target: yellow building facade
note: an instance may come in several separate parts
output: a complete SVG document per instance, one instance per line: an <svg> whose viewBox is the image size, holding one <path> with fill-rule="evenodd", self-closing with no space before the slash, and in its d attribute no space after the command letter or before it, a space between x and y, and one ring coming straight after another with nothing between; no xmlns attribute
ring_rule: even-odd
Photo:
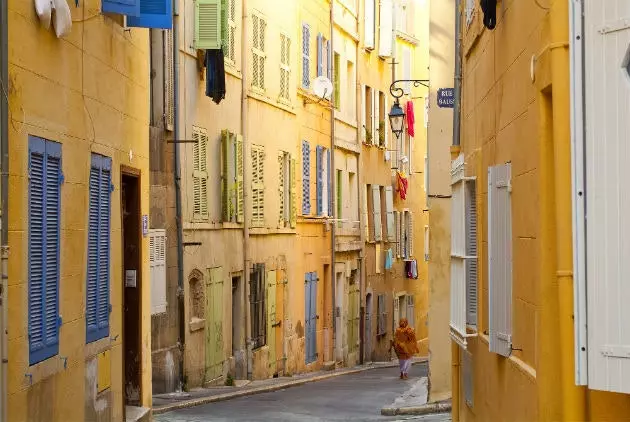
<svg viewBox="0 0 630 422"><path fill-rule="evenodd" d="M451 147L452 160L448 182L452 185L450 257L450 330L453 341L452 368L453 420L568 420L623 420L627 416L630 397L623 381L626 367L617 347L626 340L611 327L619 324L616 301L599 302L605 296L626 297L614 273L600 274L596 259L597 232L605 232L611 221L597 218L598 204L616 202L618 193L597 188L597 176L592 167L596 157L607 155L607 166L615 171L614 135L607 135L605 143L601 143L601 133L623 123L603 123L593 111L602 87L617 83L620 95L624 95L627 74L620 73L596 73L612 61L615 67L624 62L624 55L599 57L599 51L611 42L627 40L627 34L598 27L608 21L597 13L599 3L556 1L547 8L532 3L512 2L497 5L496 29L484 28L482 10L463 1L461 12L463 73L461 112L461 145ZM612 254L607 269L616 267L615 259L624 259ZM589 220L582 220L580 210L588 210ZM585 230L590 234L588 244L581 237ZM580 206L585 195L588 205ZM478 264L471 271L470 262Z"/></svg>
<svg viewBox="0 0 630 422"><path fill-rule="evenodd" d="M102 13L100 0L71 5L72 28L60 39L53 28L46 29L38 17L32 2L12 1L8 5L9 85L2 88L9 101L9 203L8 322L7 421L121 420L136 407L144 407L145 415L151 406L150 294L147 238L143 236L142 217L148 215L149 197L148 30L123 27L122 16Z"/></svg>

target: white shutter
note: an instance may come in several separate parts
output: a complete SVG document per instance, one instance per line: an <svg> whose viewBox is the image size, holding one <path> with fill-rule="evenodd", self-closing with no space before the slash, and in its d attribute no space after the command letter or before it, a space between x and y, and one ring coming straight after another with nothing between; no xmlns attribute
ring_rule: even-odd
<svg viewBox="0 0 630 422"><path fill-rule="evenodd" d="M372 211L373 213L374 237L374 241L378 242L382 240L382 229L381 210L380 185L372 185L372 194L373 199L372 203L373 207Z"/></svg>
<svg viewBox="0 0 630 422"><path fill-rule="evenodd" d="M630 285L628 278L630 267L628 234L630 230L630 205L627 192L627 182L630 176L628 136L630 129L628 114L630 102L630 30L627 19L630 15L628 0L583 0L584 18L584 74L585 98L584 121L576 120L574 148L576 169L574 173L576 212L573 217L575 221L574 250L585 252L585 260L578 254L574 270L577 300L576 309L576 322L579 336L583 337L587 327L588 386L593 389L630 394L630 331L627 327L630 320ZM571 48L575 55L575 68L582 68L580 53L582 43ZM580 302L584 295L584 288L580 289L581 275L585 268L586 306ZM580 177L585 176L584 196L580 192ZM572 86L581 87L578 73L572 82ZM581 16L574 16L575 25L581 25ZM578 111L582 99L572 101ZM580 138L584 126L586 130L584 142ZM578 231L585 223L585 236ZM580 173L580 157L585 167ZM581 7L574 6L578 15ZM588 310L584 319L584 307Z"/></svg>
<svg viewBox="0 0 630 422"><path fill-rule="evenodd" d="M406 237L408 256L409 259L413 258L414 254L414 249L413 218L413 211L406 211L406 229L407 233Z"/></svg>
<svg viewBox="0 0 630 422"><path fill-rule="evenodd" d="M365 238L366 240L370 240L370 234L369 217L368 200L369 196L371 193L369 190L369 185L365 185L363 200L363 218L365 226L364 225L365 231Z"/></svg>
<svg viewBox="0 0 630 422"><path fill-rule="evenodd" d="M174 127L174 71L173 48L173 34L172 30L163 30L164 62L164 123L166 131L172 131Z"/></svg>
<svg viewBox="0 0 630 422"><path fill-rule="evenodd" d="M392 243L396 241L395 224L394 212L393 197L393 186L385 186L386 202L386 214L387 228L387 241Z"/></svg>
<svg viewBox="0 0 630 422"><path fill-rule="evenodd" d="M401 232L402 228L401 219L401 214L399 211L395 211L394 214L395 221L396 241L396 256L397 258L401 258L402 254L402 249L401 238L402 240Z"/></svg>
<svg viewBox="0 0 630 422"><path fill-rule="evenodd" d="M167 302L166 295L166 232L164 229L154 229L149 231L149 251L150 271L151 293L151 315L166 313Z"/></svg>
<svg viewBox="0 0 630 422"><path fill-rule="evenodd" d="M359 130L361 135L362 142L366 143L366 129L370 129L369 128L366 123L367 118L366 101L366 87L363 83L361 86L361 118Z"/></svg>
<svg viewBox="0 0 630 422"><path fill-rule="evenodd" d="M364 42L365 48L369 49L373 49L375 46L375 0L365 0L364 7L365 5L364 18Z"/></svg>
<svg viewBox="0 0 630 422"><path fill-rule="evenodd" d="M389 57L392 55L393 37L393 0L381 0L380 7L380 22L379 41L379 56L384 57Z"/></svg>
<svg viewBox="0 0 630 422"><path fill-rule="evenodd" d="M465 217L466 229L466 301L467 325L477 327L477 244L477 217L476 194L476 186L474 180L469 180L465 182L465 197L466 213Z"/></svg>
<svg viewBox="0 0 630 422"><path fill-rule="evenodd" d="M415 328L415 310L414 297L413 295L410 295L406 296L406 305L407 307L406 312L406 316L408 321L411 328Z"/></svg>
<svg viewBox="0 0 630 422"><path fill-rule="evenodd" d="M511 164L499 165L501 166L490 167L488 173L488 246L489 268L488 272L489 284L489 311L490 351L507 357L511 354L512 320L512 232L511 209Z"/></svg>

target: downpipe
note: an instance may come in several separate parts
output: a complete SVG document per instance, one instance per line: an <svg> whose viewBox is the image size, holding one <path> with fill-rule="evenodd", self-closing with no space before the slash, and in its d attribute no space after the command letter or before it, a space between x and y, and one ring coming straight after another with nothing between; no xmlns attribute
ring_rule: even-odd
<svg viewBox="0 0 630 422"><path fill-rule="evenodd" d="M7 297L8 289L8 258L9 254L8 235L8 181L9 159L8 136L8 99L5 95L8 90L8 0L0 0L0 80L1 84L0 101L0 165L1 177L0 181L1 213L0 227L1 249L0 266L1 270L0 299L0 357L1 361L0 372L0 422L8 422L7 409L8 334L8 302Z"/></svg>

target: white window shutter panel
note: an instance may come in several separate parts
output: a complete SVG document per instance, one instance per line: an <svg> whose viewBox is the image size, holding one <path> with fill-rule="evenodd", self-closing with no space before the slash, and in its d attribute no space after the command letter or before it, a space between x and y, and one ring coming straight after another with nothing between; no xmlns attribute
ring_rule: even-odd
<svg viewBox="0 0 630 422"><path fill-rule="evenodd" d="M363 84L361 84L361 116L360 127L359 129L361 134L361 138L362 142L366 143L366 129L369 129L366 122L367 118L366 107L366 86Z"/></svg>
<svg viewBox="0 0 630 422"><path fill-rule="evenodd" d="M375 0L365 0L364 25L364 42L365 48L369 49L373 49L375 46Z"/></svg>
<svg viewBox="0 0 630 422"><path fill-rule="evenodd" d="M379 43L379 56L384 57L389 57L392 55L393 39L393 0L381 0L380 7L380 20Z"/></svg>
<svg viewBox="0 0 630 422"><path fill-rule="evenodd" d="M372 189L373 201L372 200L373 208L373 214L374 236L374 241L382 241L382 229L381 210L380 185L372 185Z"/></svg>
<svg viewBox="0 0 630 422"><path fill-rule="evenodd" d="M164 123L166 131L173 131L174 125L174 71L173 48L173 30L163 30L164 62Z"/></svg>
<svg viewBox="0 0 630 422"><path fill-rule="evenodd" d="M242 135L236 135L236 164L237 172L236 170L237 188L237 223L244 223L244 176L243 153L243 140Z"/></svg>
<svg viewBox="0 0 630 422"><path fill-rule="evenodd" d="M507 357L511 354L512 344L512 232L511 209L511 166L510 163L489 168L488 181L488 205L488 220L489 294L490 316L489 322L490 340L490 351Z"/></svg>
<svg viewBox="0 0 630 422"><path fill-rule="evenodd" d="M386 202L386 210L387 214L386 218L387 224L387 241L392 243L396 241L395 224L394 210L393 199L393 186L385 186Z"/></svg>
<svg viewBox="0 0 630 422"><path fill-rule="evenodd" d="M453 163L453 168L456 170L452 186L451 211L451 245L450 280L451 284L450 295L450 324L451 336L461 345L465 345L466 325L466 291L465 262L465 232L464 219L465 212L464 193L462 177L464 173L463 164L463 157L461 157Z"/></svg>
<svg viewBox="0 0 630 422"><path fill-rule="evenodd" d="M413 227L414 229L413 212L408 210L407 215L407 222L406 226L407 232L407 240L409 255L408 257L411 258L414 256L414 240Z"/></svg>
<svg viewBox="0 0 630 422"><path fill-rule="evenodd" d="M166 312L167 303L166 294L166 231L163 229L153 229L149 231L149 246L151 289L151 314L153 315Z"/></svg>
<svg viewBox="0 0 630 422"><path fill-rule="evenodd" d="M471 180L466 182L465 189L466 219L466 298L467 324L471 326L477 326L477 230L477 218L476 189L475 182Z"/></svg>
<svg viewBox="0 0 630 422"><path fill-rule="evenodd" d="M364 225L365 231L365 239L368 240L370 239L369 212L368 207L368 198L371 193L369 190L369 186L365 185L364 193L363 198L363 218L365 226Z"/></svg>
<svg viewBox="0 0 630 422"><path fill-rule="evenodd" d="M400 211L394 211L394 219L396 222L396 258L400 258L402 255L402 246L401 242L402 236L401 237L402 224L400 220Z"/></svg>

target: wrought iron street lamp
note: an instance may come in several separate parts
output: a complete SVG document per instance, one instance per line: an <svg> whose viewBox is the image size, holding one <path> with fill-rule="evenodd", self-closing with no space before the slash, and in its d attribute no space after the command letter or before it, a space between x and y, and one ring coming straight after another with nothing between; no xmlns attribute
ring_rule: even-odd
<svg viewBox="0 0 630 422"><path fill-rule="evenodd" d="M403 88L395 86L398 84L413 83L414 87L424 86L428 88L428 80L395 80L390 86L390 93L396 99L389 114L390 123L392 131L398 140L399 139L404 129L405 112L400 105L399 100L405 93Z"/></svg>

